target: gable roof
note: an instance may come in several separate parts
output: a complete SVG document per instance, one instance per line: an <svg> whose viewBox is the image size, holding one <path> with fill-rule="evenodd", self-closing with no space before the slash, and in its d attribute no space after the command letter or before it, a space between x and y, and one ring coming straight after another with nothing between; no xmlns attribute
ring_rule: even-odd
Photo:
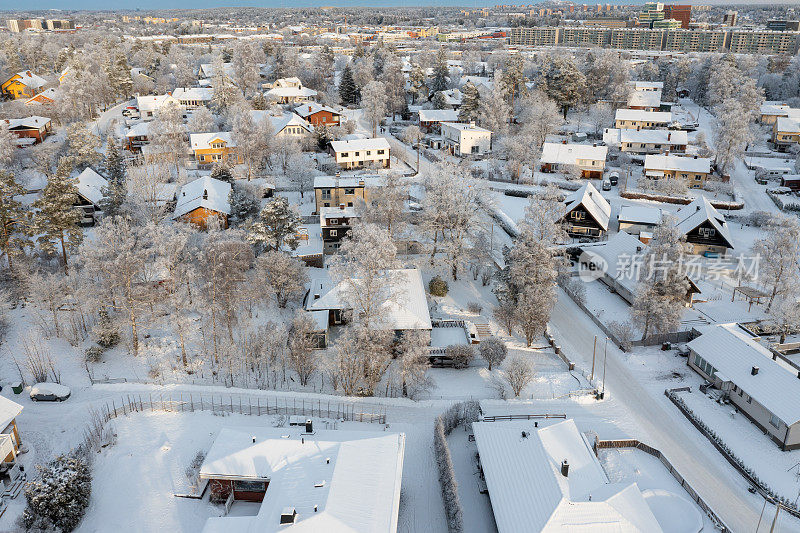
<svg viewBox="0 0 800 533"><path fill-rule="evenodd" d="M306 118L314 114L322 112L327 112L336 115L341 115L341 113L330 107L316 102L309 102L294 108L294 113L304 118Z"/></svg>
<svg viewBox="0 0 800 533"><path fill-rule="evenodd" d="M666 124L672 122L672 113L670 112L650 111L620 108L616 111L615 120L643 121Z"/></svg>
<svg viewBox="0 0 800 533"><path fill-rule="evenodd" d="M191 149L194 150L211 149L211 142L218 140L223 141L228 148L236 147L236 144L233 139L231 132L212 132L210 133L196 133L190 134L190 141Z"/></svg>
<svg viewBox="0 0 800 533"><path fill-rule="evenodd" d="M43 86L48 82L45 79L35 74L29 70L18 72L11 76L7 81L12 78L19 77L15 80L30 88L35 89L41 88Z"/></svg>
<svg viewBox="0 0 800 533"><path fill-rule="evenodd" d="M707 221L716 229L718 234L725 240L729 248L733 249L732 240L730 230L723 215L703 196L699 196L693 201L679 210L675 215L677 219L676 227L685 235L697 228Z"/></svg>
<svg viewBox="0 0 800 533"><path fill-rule="evenodd" d="M405 434L370 431L316 429L312 435L304 435L305 428L222 428L208 453L199 474L202 479L233 479L270 480L257 516L208 518L203 533L232 532L273 532L282 531L346 533L357 532L395 533L397 526L405 444ZM280 524L280 515L289 507L298 513L293 524Z"/></svg>
<svg viewBox="0 0 800 533"><path fill-rule="evenodd" d="M662 216L662 212L660 208L638 205L622 205L618 215L619 222L633 223L651 225L657 225L661 222Z"/></svg>
<svg viewBox="0 0 800 533"><path fill-rule="evenodd" d="M23 410L23 406L7 398L0 396L0 431L6 428Z"/></svg>
<svg viewBox="0 0 800 533"><path fill-rule="evenodd" d="M662 530L644 499L636 484L610 484L604 471L579 432L573 420L569 419L541 428L534 427L534 421L492 422L477 422L472 425L491 501L491 505L499 533L516 533L522 531L589 531L605 533L640 532L644 531L658 533ZM569 473L566 477L561 474L561 464L565 459L569 465Z"/></svg>
<svg viewBox="0 0 800 533"><path fill-rule="evenodd" d="M580 189L565 197L564 201L565 207L565 215L579 206L583 206L586 210L602 228L606 231L608 230L611 211L611 207L607 200L597 190L592 183L587 181Z"/></svg>
<svg viewBox="0 0 800 533"><path fill-rule="evenodd" d="M626 143L633 143L677 145L688 145L688 132L683 130L661 130L643 129L639 130L633 129L620 129L618 130L612 130L619 132L619 142Z"/></svg>
<svg viewBox="0 0 800 533"><path fill-rule="evenodd" d="M342 152L354 150L362 150L383 149L390 150L390 146L388 140L383 137L376 137L378 138L355 139L335 141L330 141L331 148L336 152Z"/></svg>
<svg viewBox="0 0 800 533"><path fill-rule="evenodd" d="M432 328L425 290L420 271L416 269L401 269L387 272L391 280L388 290L390 296L382 305L386 318L387 327L394 330L428 330ZM311 289L306 306L306 310L344 309L348 307L343 292L349 288L350 283L357 285L358 279L340 282L336 284L326 279L314 279L311 284ZM317 299L313 299L317 295L321 296Z"/></svg>
<svg viewBox="0 0 800 533"><path fill-rule="evenodd" d="M56 92L56 88L49 88L35 95L29 99L25 101L25 105L39 104L41 99L45 99L53 101L55 98Z"/></svg>
<svg viewBox="0 0 800 533"><path fill-rule="evenodd" d="M5 121L8 125L9 130L19 130L34 129L38 130L50 123L51 119L47 117L37 116L34 115L29 117L13 119L6 119Z"/></svg>
<svg viewBox="0 0 800 533"><path fill-rule="evenodd" d="M608 150L607 146L596 146L585 144L569 144L544 142L542 148L540 162L544 164L556 164L575 165L578 159L586 160L601 161L605 162Z"/></svg>
<svg viewBox="0 0 800 533"><path fill-rule="evenodd" d="M665 170L681 172L703 173L707 174L711 172L711 162L710 158L691 157L671 155L666 155L650 154L645 157L644 170Z"/></svg>
<svg viewBox="0 0 800 533"><path fill-rule="evenodd" d="M230 214L229 196L232 188L230 183L206 176L197 179L182 186L178 196L173 218L176 219L192 211L201 207L226 215Z"/></svg>
<svg viewBox="0 0 800 533"><path fill-rule="evenodd" d="M458 122L458 111L450 109L419 109L419 118L420 122Z"/></svg>
<svg viewBox="0 0 800 533"><path fill-rule="evenodd" d="M91 202L94 206L99 206L101 201L104 196L103 189L108 187L108 181L102 176L92 169L87 167L76 179L75 185L78 192L82 197Z"/></svg>
<svg viewBox="0 0 800 533"><path fill-rule="evenodd" d="M137 96L137 106L141 114L148 112L154 113L160 109L160 108L168 103L172 103L176 105L180 105L179 100L170 94L165 94L163 95L145 95Z"/></svg>
<svg viewBox="0 0 800 533"><path fill-rule="evenodd" d="M795 374L773 360L772 352L756 340L735 323L710 325L704 328L701 336L689 342L687 346L718 370L717 378L723 376L738 386L756 401L782 420L785 424L790 425L800 422L800 381ZM751 372L753 366L760 367L758 372L754 377Z"/></svg>
<svg viewBox="0 0 800 533"><path fill-rule="evenodd" d="M171 95L179 100L206 101L211 101L215 90L211 88L191 87L193 88L176 88Z"/></svg>

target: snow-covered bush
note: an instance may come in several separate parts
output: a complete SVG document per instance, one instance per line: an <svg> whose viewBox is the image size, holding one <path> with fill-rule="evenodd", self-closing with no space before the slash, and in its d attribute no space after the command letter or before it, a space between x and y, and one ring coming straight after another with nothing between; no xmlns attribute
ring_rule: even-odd
<svg viewBox="0 0 800 533"><path fill-rule="evenodd" d="M91 491L91 470L85 461L73 456L59 456L45 466L37 466L40 474L39 479L28 483L25 490L25 497L27 501L27 507L24 511L21 520L24 527L29 530L35 529L68 532L74 530L80 522L89 503Z"/></svg>
<svg viewBox="0 0 800 533"><path fill-rule="evenodd" d="M493 365L500 364L506 358L508 351L506 344L496 337L489 337L481 342L479 345L479 351L481 356L488 364L489 370L491 370Z"/></svg>
<svg viewBox="0 0 800 533"><path fill-rule="evenodd" d="M473 314L479 314L482 312L483 308L481 303L472 301L474 302L469 302L467 306L468 307L468 311Z"/></svg>
<svg viewBox="0 0 800 533"><path fill-rule="evenodd" d="M104 349L108 349L118 344L120 339L119 333L108 313L106 309L102 309L98 312L99 318L98 324L94 327L94 332L97 337L97 344Z"/></svg>
<svg viewBox="0 0 800 533"><path fill-rule="evenodd" d="M608 324L609 330L619 343L621 348L625 351L630 351L632 348L632 343L634 335L633 327L630 322L621 322L613 321Z"/></svg>
<svg viewBox="0 0 800 533"><path fill-rule="evenodd" d="M438 472L449 532L454 533L461 533L463 529L463 511L460 501L455 473L449 448L447 444L445 431L441 417L438 417L435 423L434 432L434 448Z"/></svg>
<svg viewBox="0 0 800 533"><path fill-rule="evenodd" d="M88 362L95 363L100 361L103 353L103 349L99 346L94 345L86 349L84 353L85 361Z"/></svg>
<svg viewBox="0 0 800 533"><path fill-rule="evenodd" d="M437 275L432 278L429 283L429 291L432 296L443 297L447 295L448 291L448 286L447 282Z"/></svg>
<svg viewBox="0 0 800 533"><path fill-rule="evenodd" d="M451 345L446 348L446 356L452 359L454 368L459 369L467 368L474 357L474 350L471 344L458 344L456 345Z"/></svg>
<svg viewBox="0 0 800 533"><path fill-rule="evenodd" d="M641 190L654 192L674 196L686 196L688 193L688 189L684 181L682 180L671 178L656 179L648 178L643 178L638 181L638 185Z"/></svg>

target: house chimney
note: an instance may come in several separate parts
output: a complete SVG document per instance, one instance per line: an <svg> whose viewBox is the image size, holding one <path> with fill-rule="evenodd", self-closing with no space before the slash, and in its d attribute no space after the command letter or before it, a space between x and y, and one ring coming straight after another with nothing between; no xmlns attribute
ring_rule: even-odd
<svg viewBox="0 0 800 533"><path fill-rule="evenodd" d="M537 428L538 428L538 421L535 421L534 423L534 427Z"/></svg>
<svg viewBox="0 0 800 533"><path fill-rule="evenodd" d="M301 437L301 444L304 444L304 439L305 438Z"/></svg>
<svg viewBox="0 0 800 533"><path fill-rule="evenodd" d="M256 437L254 434L252 437L252 443L255 443L256 441Z"/></svg>
<svg viewBox="0 0 800 533"><path fill-rule="evenodd" d="M208 194L207 189L204 189L203 195L203 199L206 200L208 199Z"/></svg>
<svg viewBox="0 0 800 533"><path fill-rule="evenodd" d="M344 203L340 203L339 206L340 210L344 210L345 209L345 205Z"/></svg>
<svg viewBox="0 0 800 533"><path fill-rule="evenodd" d="M313 433L313 423L311 419L307 419L305 423L305 427L306 433Z"/></svg>
<svg viewBox="0 0 800 533"><path fill-rule="evenodd" d="M562 140L562 144L566 145L567 144L567 140Z"/></svg>
<svg viewBox="0 0 800 533"><path fill-rule="evenodd" d="M310 113L312 110L312 106L310 105L308 105L308 112Z"/></svg>
<svg viewBox="0 0 800 533"><path fill-rule="evenodd" d="M759 371L759 367L757 366L753 366L751 370L751 375L755 376L756 375L757 375Z"/></svg>
<svg viewBox="0 0 800 533"><path fill-rule="evenodd" d="M528 433L526 431L522 431L521 433L521 437L524 439L526 439L528 437Z"/></svg>
<svg viewBox="0 0 800 533"><path fill-rule="evenodd" d="M568 477L569 471L569 464L567 460L566 459L562 462L561 467L561 473L564 477Z"/></svg>
<svg viewBox="0 0 800 533"><path fill-rule="evenodd" d="M672 132L668 133L668 136L667 141L670 141L671 139L671 133Z"/></svg>

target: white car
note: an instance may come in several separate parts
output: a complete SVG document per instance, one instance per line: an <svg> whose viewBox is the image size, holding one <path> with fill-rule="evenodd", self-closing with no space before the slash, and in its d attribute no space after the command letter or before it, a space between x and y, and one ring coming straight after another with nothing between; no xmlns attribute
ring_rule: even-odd
<svg viewBox="0 0 800 533"><path fill-rule="evenodd" d="M68 387L55 383L44 382L42 383L38 383L32 386L30 393L31 400L36 401L63 401L70 397L71 391Z"/></svg>

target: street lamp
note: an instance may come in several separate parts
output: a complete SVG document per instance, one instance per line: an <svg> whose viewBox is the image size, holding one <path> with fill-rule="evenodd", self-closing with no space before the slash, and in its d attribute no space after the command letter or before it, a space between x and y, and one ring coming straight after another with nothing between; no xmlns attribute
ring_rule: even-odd
<svg viewBox="0 0 800 533"><path fill-rule="evenodd" d="M606 368L607 350L607 346L609 338L607 335L605 339L604 351L603 366L603 370L602 389L600 395L600 399L604 399L604 395L606 376Z"/></svg>

